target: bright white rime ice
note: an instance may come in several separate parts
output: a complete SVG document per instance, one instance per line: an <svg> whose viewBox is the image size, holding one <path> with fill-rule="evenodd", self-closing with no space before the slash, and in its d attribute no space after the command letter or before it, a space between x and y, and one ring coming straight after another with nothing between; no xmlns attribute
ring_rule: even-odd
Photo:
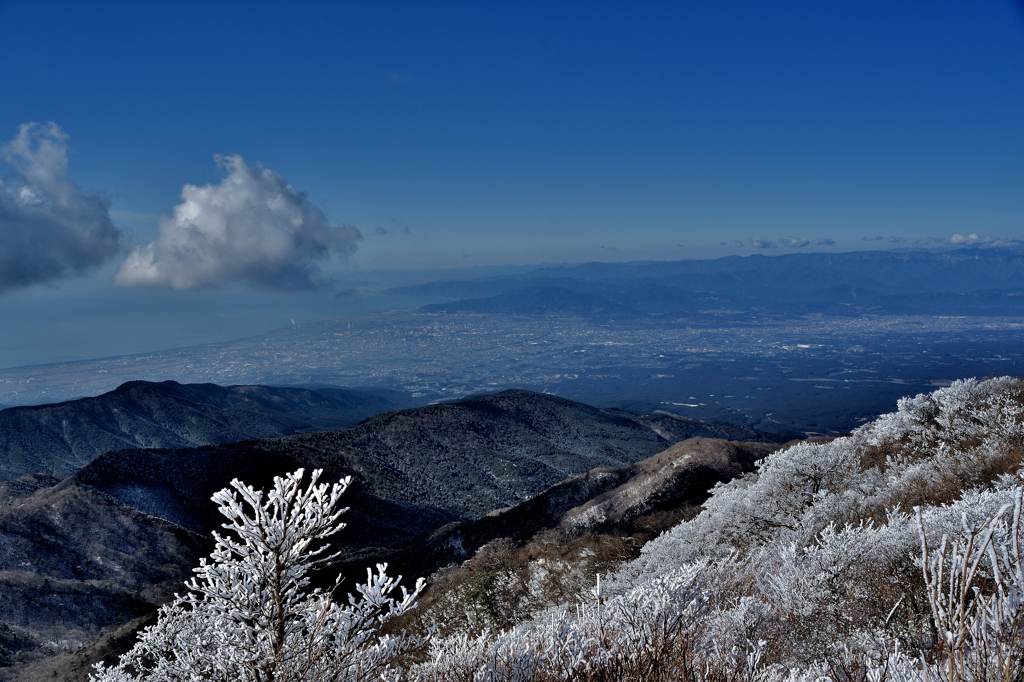
<svg viewBox="0 0 1024 682"><path fill-rule="evenodd" d="M557 680L732 680L995 681L1021 680L1024 675L1024 573L1021 557L1021 457L1024 452L1024 380L998 378L961 381L933 393L900 400L898 411L828 443L802 443L765 457L754 473L717 487L702 513L649 543L640 556L603 582L601 598L583 596L583 605L554 607L539 618L502 633L451 637L431 643L432 661L413 672L433 682Z"/></svg>
<svg viewBox="0 0 1024 682"><path fill-rule="evenodd" d="M228 173L221 183L198 186L186 184L182 191L182 201L174 209L172 216L160 216L158 240L132 250L116 275L116 283L128 286L144 285L185 289L218 286L235 280L267 288L286 289L306 289L317 285L318 263L335 254L344 256L354 251L362 234L353 226L332 227L323 212L311 203L304 193L295 190L281 176L266 168L250 168L239 155L215 158Z"/></svg>
<svg viewBox="0 0 1024 682"><path fill-rule="evenodd" d="M333 559L322 541L342 529L338 501L351 479L333 485L316 484L321 471L314 471L309 486L302 486L303 470L275 478L273 489L265 494L236 480L212 497L228 520L225 536L215 532L216 547L209 560L202 560L195 577L187 583L188 592L160 610L157 624L144 629L136 646L114 667L97 666L94 682L229 680L233 682L296 681L325 682L387 679L392 661L419 641L409 637L380 635L381 625L412 608L424 585L421 578L412 594L403 587L399 600L391 596L398 584L386 574L386 565L378 565L376 573L368 570L368 582L356 586L357 596L349 595L347 604L338 604L327 591L309 590L309 572Z"/></svg>

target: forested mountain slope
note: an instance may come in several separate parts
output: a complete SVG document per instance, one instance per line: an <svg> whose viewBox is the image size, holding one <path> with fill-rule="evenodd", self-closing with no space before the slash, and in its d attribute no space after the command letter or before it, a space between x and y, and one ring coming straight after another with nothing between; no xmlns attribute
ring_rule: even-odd
<svg viewBox="0 0 1024 682"><path fill-rule="evenodd" d="M569 544L573 538L592 535L629 538L639 533L645 535L695 512L707 498L713 486L753 469L756 461L781 447L776 444L732 442L718 439L694 438L676 444L653 456L631 465L614 468L598 468L568 479L517 505L493 511L485 516L450 526L386 555L389 562L406 574L421 575L450 564L460 566L483 546L495 540L504 545L529 546L536 543L539 536L549 535L545 541L549 544ZM493 596L495 608L509 615L522 611L523 607L512 594ZM449 607L460 610L459 588L455 586L453 594L447 596ZM521 582L529 573L527 566L519 566L520 570L510 569ZM453 613L448 611L443 614L427 613L425 617L453 620ZM446 599L432 586L430 598L435 601ZM453 589L453 581L448 579L440 590Z"/></svg>
<svg viewBox="0 0 1024 682"><path fill-rule="evenodd" d="M49 480L35 481L33 476L0 485L0 580L0 679L16 679L32 661L59 659L62 679L84 679L89 671L85 658L60 658L94 640L100 634L152 614L177 591L200 557L208 553L209 539L126 506L96 490L69 480L53 486Z"/></svg>
<svg viewBox="0 0 1024 682"><path fill-rule="evenodd" d="M410 406L410 397L403 393L379 390L355 390L331 388L315 390L261 386L220 386L213 384L181 384L172 381L158 382L132 381L100 396L53 404L0 410L0 482L31 473L44 473L64 479L98 455L108 451L129 448L165 448L227 443L242 440L280 436L315 429L347 427L381 412Z"/></svg>
<svg viewBox="0 0 1024 682"><path fill-rule="evenodd" d="M272 476L302 466L323 468L328 476L354 475L356 481L350 493L369 495L408 511L409 522L394 522L384 537L376 530L369 537L388 545L408 523L435 523L431 515L448 520L476 518L498 507L511 506L571 476L581 474L597 466L622 466L645 458L667 447L670 443L649 428L628 417L553 396L520 390L513 390L489 396L386 413L367 420L352 428L192 449L122 450L100 456L72 477L77 483L92 486L131 506L200 532L210 531L215 521L209 496L236 476L259 486L269 481ZM353 502L353 513L370 517L378 511Z"/></svg>
<svg viewBox="0 0 1024 682"><path fill-rule="evenodd" d="M348 527L337 539L345 564L361 573L391 547L405 546L447 524L479 518L494 509L519 503L570 477L600 466L622 468L665 449L670 442L626 413L606 411L560 398L526 391L509 391L458 402L384 413L348 429L185 449L130 449L104 453L60 483L44 475L25 476L0 485L0 529L0 574L5 604L32 603L35 607L0 616L0 630L21 633L0 643L5 660L21 664L47 650L46 642L64 640L83 643L152 609L185 579L219 522L210 496L235 477L264 488L274 476L303 467L325 469L325 480L352 474L356 480L346 497ZM38 596L55 585L77 605L74 618L60 616L61 602Z"/></svg>

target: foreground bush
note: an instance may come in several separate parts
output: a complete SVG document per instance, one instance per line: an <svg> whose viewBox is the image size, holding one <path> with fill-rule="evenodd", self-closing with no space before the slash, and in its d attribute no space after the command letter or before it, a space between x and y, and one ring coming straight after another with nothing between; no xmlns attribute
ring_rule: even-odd
<svg viewBox="0 0 1024 682"><path fill-rule="evenodd" d="M225 517L228 535L213 533L217 545L209 560L203 560L187 586L189 591L160 610L157 624L142 631L138 643L113 667L98 666L93 682L165 681L196 682L203 680L258 682L281 681L325 682L383 679L396 675L389 665L417 642L409 637L380 635L380 626L411 608L423 587L422 579L410 595L403 586L401 599L391 598L397 582L386 575L386 565L380 565L343 605L332 599L332 593L309 588L309 573L332 560L323 541L345 526L337 520L344 511L337 505L351 478L334 485L316 484L321 471L314 471L309 486L302 487L302 469L283 478L275 477L273 489L267 495L236 480L212 497Z"/></svg>

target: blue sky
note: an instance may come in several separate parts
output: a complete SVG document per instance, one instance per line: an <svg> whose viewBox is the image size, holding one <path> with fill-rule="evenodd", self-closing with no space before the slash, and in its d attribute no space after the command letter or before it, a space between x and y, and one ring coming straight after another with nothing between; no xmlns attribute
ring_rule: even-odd
<svg viewBox="0 0 1024 682"><path fill-rule="evenodd" d="M87 235L106 239L80 260L8 286L0 295L0 308L67 299L70 288L99 302L125 296L113 281L142 292L173 286L207 291L305 289L323 275L347 277L360 270L599 260L669 259L802 250L845 250L947 244L954 233L1007 240L1024 237L1024 8L1012 2L344 3L223 2L123 3L7 0L0 7L0 144L8 144L7 188L26 182L26 160L9 152L25 122L55 123L60 130L34 128L22 140L64 145L70 178L93 225ZM231 222L229 186L248 186L246 198L278 191L301 223L295 252L251 253L251 242L271 242L285 213L264 216L269 232L240 242L200 266L189 261L189 215L207 216L211 231ZM174 217L187 183L199 192L182 216ZM96 196L108 202L106 218L86 199Z"/></svg>

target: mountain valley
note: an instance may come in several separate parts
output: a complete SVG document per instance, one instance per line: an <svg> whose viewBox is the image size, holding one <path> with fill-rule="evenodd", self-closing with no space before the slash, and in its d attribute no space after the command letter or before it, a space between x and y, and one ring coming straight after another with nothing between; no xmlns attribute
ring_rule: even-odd
<svg viewBox="0 0 1024 682"><path fill-rule="evenodd" d="M120 449L100 454L64 480L47 473L29 473L0 483L0 667L0 679L34 680L39 671L67 665L71 679L84 679L89 662L118 648L120 629L143 621L177 589L210 546L209 533L220 525L210 495L236 477L259 489L275 476L301 467L325 469L325 481L351 475L355 479L345 498L347 527L336 543L342 554L334 568L355 580L374 562L385 560L407 576L428 574L449 562L467 559L479 547L499 537L527 538L546 529L564 527L576 532L624 532L642 515L700 503L712 484L748 468L753 459L777 448L788 436L717 422L708 423L667 414L638 415L620 410L604 410L549 395L515 390L454 402L384 412L343 430L312 431L189 448ZM310 421L308 405L336 407L310 393L260 387L216 387L134 383L107 396L40 408L17 408L21 412L44 411L43 426L59 417L91 428L91 443L213 437L255 428L295 428ZM231 409L245 395L286 397L308 408L291 420L269 410ZM196 419L195 394L219 396L229 407ZM706 439L726 434L763 442L741 445ZM65 441L47 460L70 468ZM169 427L162 432L151 427L156 404ZM110 423L111 402L120 410L117 433L102 427ZM688 463L680 450L718 452Z"/></svg>

